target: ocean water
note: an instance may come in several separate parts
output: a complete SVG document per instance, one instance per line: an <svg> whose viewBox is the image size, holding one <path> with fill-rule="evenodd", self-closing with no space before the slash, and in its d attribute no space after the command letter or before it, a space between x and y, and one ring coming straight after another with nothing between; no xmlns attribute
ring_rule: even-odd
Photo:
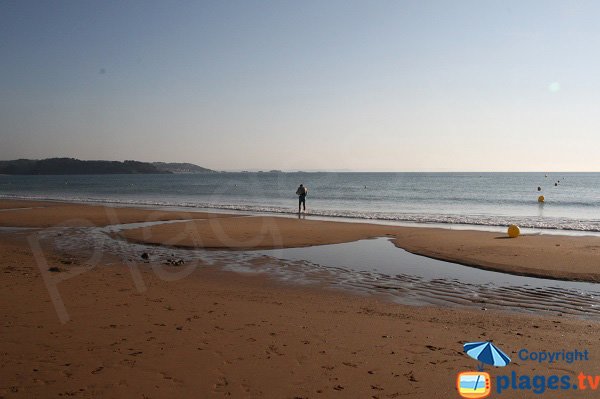
<svg viewBox="0 0 600 399"><path fill-rule="evenodd" d="M174 175L19 176L0 176L0 197L10 198L47 199L160 206L169 206L243 211L247 212L289 214L297 212L296 188L302 182L308 187L307 207L311 216L373 220L402 223L432 223L444 225L503 226L514 223L526 228L570 231L575 232L600 232L600 173L307 173L230 173ZM538 195L544 195L547 200L543 205L537 202Z"/></svg>

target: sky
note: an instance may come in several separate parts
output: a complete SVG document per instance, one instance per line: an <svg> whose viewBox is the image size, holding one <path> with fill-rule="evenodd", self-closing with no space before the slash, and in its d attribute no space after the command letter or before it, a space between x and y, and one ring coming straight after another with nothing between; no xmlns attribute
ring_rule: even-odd
<svg viewBox="0 0 600 399"><path fill-rule="evenodd" d="M0 1L0 159L66 157L92 159L188 162L219 170L486 171L599 171L600 125L600 1L340 1L332 0L308 1L34 1Z"/></svg>

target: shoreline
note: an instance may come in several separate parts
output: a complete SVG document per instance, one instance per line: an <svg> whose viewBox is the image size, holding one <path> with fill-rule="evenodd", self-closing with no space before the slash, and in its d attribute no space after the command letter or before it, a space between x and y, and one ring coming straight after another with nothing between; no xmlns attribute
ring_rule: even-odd
<svg viewBox="0 0 600 399"><path fill-rule="evenodd" d="M236 205L228 206L199 206L195 204L163 204L149 201L145 202L132 202L104 199L71 199L49 198L37 198L14 196L0 196L0 201L15 201L59 203L81 205L87 205L108 206L118 208L136 208L169 211L214 213L233 214L251 216L295 217L299 214L292 208L285 212L281 211L247 210L238 209ZM360 223L390 226L426 228L437 228L451 230L468 230L503 233L506 229L507 225L461 223L451 223L416 221L382 218L365 218L357 216L339 215L339 216L309 213L310 218L317 220L350 223ZM531 235L549 235L583 237L600 237L600 231L538 227L521 227L521 233Z"/></svg>
<svg viewBox="0 0 600 399"><path fill-rule="evenodd" d="M414 254L481 269L533 277L590 282L600 282L600 273L595 266L600 260L600 238L551 235L523 235L515 239L505 239L505 234L468 230L397 226L363 223L337 222L275 216L257 216L221 213L187 212L53 202L11 201L0 200L0 209L11 210L0 212L0 227L36 227L43 228L56 225L79 226L105 226L114 224L156 221L181 220L181 223L164 224L121 231L119 237L133 242L189 248L243 250L297 247L340 243L385 236L392 238L396 246ZM16 209L27 206L31 209Z"/></svg>

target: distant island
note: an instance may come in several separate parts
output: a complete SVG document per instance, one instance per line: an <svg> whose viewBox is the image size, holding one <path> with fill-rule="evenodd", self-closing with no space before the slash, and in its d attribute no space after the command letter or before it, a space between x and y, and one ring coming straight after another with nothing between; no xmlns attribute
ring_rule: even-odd
<svg viewBox="0 0 600 399"><path fill-rule="evenodd" d="M159 170L168 172L173 173L217 173L216 171L193 164L189 163L174 163L156 162L151 163Z"/></svg>
<svg viewBox="0 0 600 399"><path fill-rule="evenodd" d="M4 161L0 161L0 174L11 175L73 175L96 174L162 174L185 173L216 173L215 171L192 164L188 163L175 163L153 162L153 163L128 160L122 162L118 161L106 161L102 160L86 161L73 158L48 158L50 159L37 160L23 159Z"/></svg>

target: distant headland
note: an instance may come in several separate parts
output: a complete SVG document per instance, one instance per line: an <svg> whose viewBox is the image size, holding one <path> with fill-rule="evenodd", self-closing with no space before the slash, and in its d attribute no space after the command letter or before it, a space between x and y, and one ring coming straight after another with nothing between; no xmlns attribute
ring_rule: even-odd
<svg viewBox="0 0 600 399"><path fill-rule="evenodd" d="M143 162L130 160L122 161L113 161L97 160L89 161L72 158L47 158L49 159L37 160L23 159L4 161L0 161L0 174L11 175L73 175L96 174L170 174L193 173L216 173L216 171L198 166L198 165L187 163Z"/></svg>

